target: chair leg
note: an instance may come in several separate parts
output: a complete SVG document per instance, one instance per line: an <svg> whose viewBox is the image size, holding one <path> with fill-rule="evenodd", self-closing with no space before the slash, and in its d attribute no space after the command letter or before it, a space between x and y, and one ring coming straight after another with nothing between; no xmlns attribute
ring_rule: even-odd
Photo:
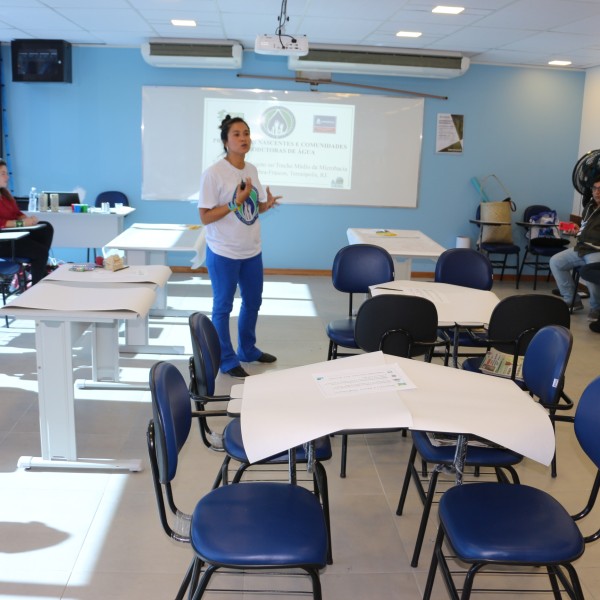
<svg viewBox="0 0 600 600"><path fill-rule="evenodd" d="M348 435L343 433L342 437L341 456L340 477L345 479L346 475L347 451L348 439Z"/></svg>
<svg viewBox="0 0 600 600"><path fill-rule="evenodd" d="M404 479L398 504L396 512L396 515L400 516L402 514L410 482L411 476L411 467L415 468L414 467L414 462L416 458L417 450L413 443L411 449L410 454L407 465L407 468Z"/></svg>
<svg viewBox="0 0 600 600"><path fill-rule="evenodd" d="M316 489L315 492L321 499L326 525L328 540L327 564L333 564L332 551L332 544L331 527L329 503L328 489L327 476L325 468L319 461L315 461L313 477Z"/></svg>
<svg viewBox="0 0 600 600"><path fill-rule="evenodd" d="M522 275L523 270L526 263L527 253L527 249L520 265L520 267L517 273L516 285L516 289L519 289L520 280Z"/></svg>
<svg viewBox="0 0 600 600"><path fill-rule="evenodd" d="M329 344L327 360L332 360L335 358L336 350L336 345L331 339L329 343Z"/></svg>
<svg viewBox="0 0 600 600"><path fill-rule="evenodd" d="M556 575L563 585L569 596L574 600L584 600L584 597L579 578L575 569L572 564L567 563L556 567ZM563 572L562 569L563 567L568 574L568 579Z"/></svg>
<svg viewBox="0 0 600 600"><path fill-rule="evenodd" d="M177 591L177 595L175 596L175 600L183 600L192 580L192 576L194 572L194 568L197 560L195 557L190 564L186 572L182 582Z"/></svg>
<svg viewBox="0 0 600 600"><path fill-rule="evenodd" d="M439 472L439 468L435 468L432 472L429 483L426 500L421 517L417 538L411 562L411 567L417 567L424 538L432 505Z"/></svg>
<svg viewBox="0 0 600 600"><path fill-rule="evenodd" d="M571 300L570 307L570 312L572 313L574 312L574 308L575 302L577 298L578 292L578 288L580 276L579 270L575 269L572 276L574 281L574 292Z"/></svg>
<svg viewBox="0 0 600 600"><path fill-rule="evenodd" d="M310 568L306 568L306 572L310 575L312 583L313 593L313 600L322 600L322 592L319 574L317 570Z"/></svg>
<svg viewBox="0 0 600 600"><path fill-rule="evenodd" d="M562 596L560 590L557 579L557 570L553 567L547 566L546 568L550 582L551 587L555 600L561 600Z"/></svg>
<svg viewBox="0 0 600 600"><path fill-rule="evenodd" d="M198 600L201 598L205 591L212 576L218 567L212 565L208 565L206 569L194 591L193 600Z"/></svg>

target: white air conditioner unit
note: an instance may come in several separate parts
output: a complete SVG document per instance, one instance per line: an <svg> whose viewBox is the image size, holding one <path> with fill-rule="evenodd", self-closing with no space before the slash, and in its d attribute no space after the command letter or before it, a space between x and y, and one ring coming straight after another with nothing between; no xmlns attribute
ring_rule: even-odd
<svg viewBox="0 0 600 600"><path fill-rule="evenodd" d="M228 40L205 40L156 38L150 40L142 45L141 52L144 59L148 64L158 67L183 68L203 68L240 69L242 65L243 48L239 42Z"/></svg>
<svg viewBox="0 0 600 600"><path fill-rule="evenodd" d="M288 61L288 68L294 71L380 75L412 77L451 78L463 75L467 70L470 63L469 59L459 53L422 50L409 50L386 47L311 45L306 56L289 56Z"/></svg>

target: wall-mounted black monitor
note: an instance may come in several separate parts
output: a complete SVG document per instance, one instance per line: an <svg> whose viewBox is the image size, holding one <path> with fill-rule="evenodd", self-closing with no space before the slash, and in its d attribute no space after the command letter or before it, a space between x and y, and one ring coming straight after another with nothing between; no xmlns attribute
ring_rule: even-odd
<svg viewBox="0 0 600 600"><path fill-rule="evenodd" d="M62 82L71 83L72 76L71 43L61 40L37 40L20 39L11 41L12 73L12 81L17 82Z"/></svg>

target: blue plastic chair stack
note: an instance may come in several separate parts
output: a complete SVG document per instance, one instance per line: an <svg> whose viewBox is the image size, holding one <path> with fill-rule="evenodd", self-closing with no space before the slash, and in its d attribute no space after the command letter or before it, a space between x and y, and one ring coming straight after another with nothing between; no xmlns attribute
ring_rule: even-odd
<svg viewBox="0 0 600 600"><path fill-rule="evenodd" d="M515 581L515 573L524 567L545 568L555 598L561 598L560 587L564 588L571 599L584 600L583 592L573 563L583 555L586 543L599 539L600 531L584 537L575 522L590 514L596 500L600 483L600 471L598 469L586 507L573 517L550 493L525 485L510 485L502 483L473 483L451 488L443 496L439 505L440 524L424 593L424 600L430 600L438 565L451 599L458 599L459 595L453 574L454 569L443 551L443 543L447 544L458 560L469 565L462 583L461 600L470 599L476 575L491 567L498 577L502 573L497 567L509 567L508 577ZM580 399L575 416L575 435L582 450L594 464L600 470L600 377L589 384ZM512 597L521 597L521 591L512 591Z"/></svg>
<svg viewBox="0 0 600 600"><path fill-rule="evenodd" d="M221 568L240 572L301 570L310 576L313 600L322 599L319 571L326 566L328 545L327 529L321 505L313 493L298 485L276 482L251 482L227 485L214 489L198 500L191 515L179 509L175 499L173 483L177 475L181 452L190 434L192 419L192 409L187 387L178 369L170 363L158 362L150 370L150 383L153 416L147 428L148 449L155 492L161 523L168 536L175 541L190 544L194 552L194 557L175 598L181 600L190 589L189 597L198 600L202 597L214 573Z"/></svg>

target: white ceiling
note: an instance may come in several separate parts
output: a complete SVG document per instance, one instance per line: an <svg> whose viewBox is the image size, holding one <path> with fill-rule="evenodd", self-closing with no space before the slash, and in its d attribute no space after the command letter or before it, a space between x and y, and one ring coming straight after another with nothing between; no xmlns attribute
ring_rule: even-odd
<svg viewBox="0 0 600 600"><path fill-rule="evenodd" d="M308 35L309 43L380 46L464 52L475 63L544 66L551 59L572 60L572 68L584 69L600 65L600 0L440 0L440 4L465 6L466 10L458 16L431 14L436 0L288 0L287 11L289 18L286 33ZM138 47L149 38L166 37L239 40L246 49L253 49L256 34L275 33L282 0L0 0L0 41L7 42L19 38L62 39L77 44ZM193 29L172 27L171 18L195 19L199 25ZM395 33L401 30L422 31L422 36L416 39L396 38Z"/></svg>

